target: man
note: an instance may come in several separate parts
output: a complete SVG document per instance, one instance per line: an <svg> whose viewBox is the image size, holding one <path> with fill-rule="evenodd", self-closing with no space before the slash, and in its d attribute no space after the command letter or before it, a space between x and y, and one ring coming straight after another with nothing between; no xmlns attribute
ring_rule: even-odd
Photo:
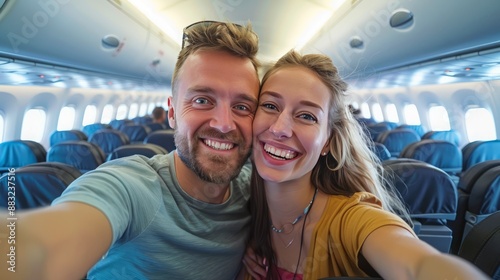
<svg viewBox="0 0 500 280"><path fill-rule="evenodd" d="M153 123L157 123L164 124L166 120L167 116L166 112L163 107L159 106L154 108L151 115L152 115L152 119Z"/></svg>
<svg viewBox="0 0 500 280"><path fill-rule="evenodd" d="M88 273L88 279L232 279L237 275L245 247L249 218L247 206L250 171L245 165L251 149L252 123L257 104L259 81L257 71L258 63L255 57L258 47L257 36L247 27L215 22L200 22L187 27L184 33L183 44L172 80L172 96L168 99L168 122L175 131L176 152L151 158L135 156L106 163L97 169L80 177L49 207L18 215L17 238L18 271L14 275L4 269L0 273L0 279L81 279Z"/></svg>

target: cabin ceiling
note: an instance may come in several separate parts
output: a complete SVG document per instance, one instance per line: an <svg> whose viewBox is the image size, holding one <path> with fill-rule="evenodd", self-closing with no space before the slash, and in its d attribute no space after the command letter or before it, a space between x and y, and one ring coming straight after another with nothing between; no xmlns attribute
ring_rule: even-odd
<svg viewBox="0 0 500 280"><path fill-rule="evenodd" d="M308 53L319 52L330 56L339 69L341 75L354 88L378 88L500 79L500 23L497 18L500 13L500 0L471 1L467 0L349 0L338 2L330 0L211 0L107 0L68 1L56 0L41 0L32 5L22 5L20 0L6 0L0 11L0 60L0 84L13 85L43 85L63 87L81 87L131 89L168 89L184 27L199 20L227 20L243 24L250 22L259 36L260 44L259 59L265 63L270 63L292 48ZM391 16L405 11L411 12L412 20L397 29L390 26ZM363 43L357 49L349 45L354 38ZM104 38L111 39L107 42L113 46L102 43Z"/></svg>

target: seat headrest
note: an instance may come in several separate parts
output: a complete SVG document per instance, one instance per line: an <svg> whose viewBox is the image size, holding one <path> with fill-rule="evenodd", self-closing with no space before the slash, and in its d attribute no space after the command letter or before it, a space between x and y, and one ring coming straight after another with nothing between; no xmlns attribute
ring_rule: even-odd
<svg viewBox="0 0 500 280"><path fill-rule="evenodd" d="M106 161L108 161L119 158L126 157L134 155L142 155L147 157L151 157L155 155L162 154L166 154L169 152L162 147L154 144L146 143L138 143L136 144L132 144L121 146L117 148L112 152L107 157Z"/></svg>
<svg viewBox="0 0 500 280"><path fill-rule="evenodd" d="M101 148L96 145L96 144L85 141L69 141L65 142L59 143L50 148L47 154L47 162L61 162L73 166L83 172L87 172L96 168L105 161L105 155Z"/></svg>
<svg viewBox="0 0 500 280"><path fill-rule="evenodd" d="M1 143L0 144L0 168L6 167L15 168L27 165L32 163L41 162L45 161L46 155L46 151L44 147L39 143L34 141L28 140L13 140Z"/></svg>

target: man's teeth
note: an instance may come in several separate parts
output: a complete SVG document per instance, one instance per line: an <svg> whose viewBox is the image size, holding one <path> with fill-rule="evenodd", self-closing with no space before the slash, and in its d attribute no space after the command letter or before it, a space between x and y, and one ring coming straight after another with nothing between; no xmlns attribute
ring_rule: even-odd
<svg viewBox="0 0 500 280"><path fill-rule="evenodd" d="M266 152L272 156L278 157L282 159L291 159L297 156L296 152L289 150L280 149L269 145L267 144L265 144L264 149Z"/></svg>
<svg viewBox="0 0 500 280"><path fill-rule="evenodd" d="M234 144L230 143L222 143L217 141L211 140L204 140L204 142L206 145L218 150L228 150L233 148Z"/></svg>

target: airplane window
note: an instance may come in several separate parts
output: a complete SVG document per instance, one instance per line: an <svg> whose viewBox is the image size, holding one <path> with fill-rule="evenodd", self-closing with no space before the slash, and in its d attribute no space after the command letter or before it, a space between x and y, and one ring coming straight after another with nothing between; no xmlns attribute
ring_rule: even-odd
<svg viewBox="0 0 500 280"><path fill-rule="evenodd" d="M149 104L148 109L148 113L151 114L153 110L156 106L154 102L153 102Z"/></svg>
<svg viewBox="0 0 500 280"><path fill-rule="evenodd" d="M106 124L110 123L113 117L113 106L110 104L108 104L104 106L102 115L101 119L101 123L105 123Z"/></svg>
<svg viewBox="0 0 500 280"><path fill-rule="evenodd" d="M467 136L470 142L478 140L493 140L497 139L496 131L495 126L494 120L491 112L484 108L471 108L466 111L465 116L465 121Z"/></svg>
<svg viewBox="0 0 500 280"><path fill-rule="evenodd" d="M422 123L421 122L417 108L414 104L406 104L403 109L403 111L405 119L405 123L409 125L419 125Z"/></svg>
<svg viewBox="0 0 500 280"><path fill-rule="evenodd" d="M372 105L373 118L376 122L380 122L384 121L384 119L382 111L380 104L376 103Z"/></svg>
<svg viewBox="0 0 500 280"><path fill-rule="evenodd" d="M390 103L392 104L387 104L386 107L387 120L391 122L399 123L399 119L397 110L395 104L394 104Z"/></svg>
<svg viewBox="0 0 500 280"><path fill-rule="evenodd" d="M362 102L360 109L361 107L361 111L363 118L371 118L371 115L368 103L364 102L363 104Z"/></svg>
<svg viewBox="0 0 500 280"><path fill-rule="evenodd" d="M129 110L128 119L133 119L133 118L138 116L138 105L137 103L133 103L133 105L132 103Z"/></svg>
<svg viewBox="0 0 500 280"><path fill-rule="evenodd" d="M73 129L73 126L75 118L75 108L71 106L66 106L61 109L57 126L57 130L69 130Z"/></svg>
<svg viewBox="0 0 500 280"><path fill-rule="evenodd" d="M121 104L118 108L117 110L116 119L119 120L125 119L127 115L127 106L125 104Z"/></svg>
<svg viewBox="0 0 500 280"><path fill-rule="evenodd" d="M433 106L429 108L429 119L431 130L438 131L442 131L449 130L451 129L449 119L448 113L445 107L441 106Z"/></svg>
<svg viewBox="0 0 500 280"><path fill-rule="evenodd" d="M144 116L148 113L147 110L147 105L148 107L147 103L143 103L140 105L139 114L140 116Z"/></svg>
<svg viewBox="0 0 500 280"><path fill-rule="evenodd" d="M88 105L85 110L83 119L82 124L82 126L95 123L96 121L97 110L95 106L93 105Z"/></svg>
<svg viewBox="0 0 500 280"><path fill-rule="evenodd" d="M4 118L2 114L0 114L0 142L4 141L3 140L4 128Z"/></svg>
<svg viewBox="0 0 500 280"><path fill-rule="evenodd" d="M41 142L43 136L46 123L46 112L42 109L29 109L24 115L21 131L21 140L30 140L38 142Z"/></svg>

